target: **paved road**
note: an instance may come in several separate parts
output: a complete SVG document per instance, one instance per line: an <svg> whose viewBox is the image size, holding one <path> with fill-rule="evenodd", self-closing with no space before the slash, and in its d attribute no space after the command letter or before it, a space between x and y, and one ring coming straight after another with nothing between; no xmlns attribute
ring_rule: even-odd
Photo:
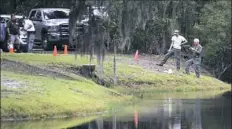
<svg viewBox="0 0 232 129"><path fill-rule="evenodd" d="M39 46L35 45L33 48L33 53L45 54L49 54L53 52L53 50L49 51L47 51L43 50L41 46ZM68 52L70 54L75 54L75 51L73 49L69 49ZM59 53L63 53L64 49L63 51L64 48L60 49L62 50L58 50Z"/></svg>

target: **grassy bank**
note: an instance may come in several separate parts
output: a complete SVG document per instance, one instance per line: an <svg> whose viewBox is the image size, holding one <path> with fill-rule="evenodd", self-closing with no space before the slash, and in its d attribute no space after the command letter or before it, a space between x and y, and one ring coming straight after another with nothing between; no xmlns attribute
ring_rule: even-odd
<svg viewBox="0 0 232 129"><path fill-rule="evenodd" d="M6 71L2 71L0 76L10 78L11 83L13 81L18 82L18 86L14 88L6 85L1 85L1 117L4 119L8 119L15 118L19 119L28 118L34 118L59 117L63 117L73 115L84 115L90 113L99 112L103 111L108 110L116 103L131 98L123 96L119 93L113 90L105 88L96 84L91 81L84 79L81 81L76 81L45 77L35 76L30 76Z"/></svg>
<svg viewBox="0 0 232 129"><path fill-rule="evenodd" d="M183 86L203 86L199 89L207 90L216 88L220 87L227 87L227 89L229 85L219 80L209 76L202 75L200 79L196 78L194 72L190 75L183 74L183 69L181 69L181 72L176 72L169 74L162 72L153 72L155 70L145 69L139 64L133 60L133 58L127 55L118 55L117 60L117 70L116 68L117 73L118 85L129 86L150 86L160 88L169 89L172 91L174 86L181 86L181 90ZM10 60L17 61L32 65L52 68L53 67L77 67L89 63L89 56L78 56L76 61L74 55L62 55L54 57L50 54L2 54L2 58L8 59ZM112 82L113 74L113 56L107 56L103 66L104 74L100 77L105 79L108 82ZM92 63L96 64L96 58ZM194 90L197 88L189 88Z"/></svg>
<svg viewBox="0 0 232 129"><path fill-rule="evenodd" d="M230 85L211 77L203 75L200 79L196 79L195 74L187 75L177 72L170 74L147 69L137 62L133 62L133 58L129 56L117 56L117 72L118 86L112 86L113 70L113 60L112 56L107 56L104 65L104 73L99 77L109 84L111 88L107 88L99 85L90 79L85 78L76 73L76 69L70 69L68 68L78 67L84 64L88 64L89 60L88 56L78 56L76 61L74 55L61 55L54 57L50 54L7 54L3 53L1 59L14 61L15 65L11 67L11 62L7 64L2 65L1 78L6 82L1 84L1 118L7 119L14 118L36 118L59 117L96 112L108 110L120 102L124 102L133 98L127 94L139 95L141 97L149 97L149 94L155 94L160 96L160 93L176 92L183 93L194 91L205 91L213 93L220 93L231 89ZM96 64L96 60L93 60L94 64ZM25 64L33 67L21 65ZM21 64L17 66L19 61Z"/></svg>

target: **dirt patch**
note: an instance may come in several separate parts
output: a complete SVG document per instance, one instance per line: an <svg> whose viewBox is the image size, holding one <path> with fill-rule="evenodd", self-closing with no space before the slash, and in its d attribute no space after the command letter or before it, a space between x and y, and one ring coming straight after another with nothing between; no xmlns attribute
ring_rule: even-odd
<svg viewBox="0 0 232 129"><path fill-rule="evenodd" d="M17 81L12 79L9 79L5 77L1 77L1 97L4 98L8 97L9 95L16 94L20 94L20 92L18 92L14 89L25 87L24 83L22 82Z"/></svg>
<svg viewBox="0 0 232 129"><path fill-rule="evenodd" d="M176 63L174 58L170 58L164 65L165 66L157 66L156 64L160 63L164 56L157 56L144 54L140 54L142 55L139 55L139 60L137 61L136 62L132 56L131 59L127 59L118 57L117 61L120 62L125 63L125 62L129 64L130 65L138 65L143 68L150 71L157 73L167 73L170 68L174 73L176 70ZM205 75L210 75L210 73L202 67L201 68L201 73ZM182 61L181 59L181 68L184 69L185 67L185 61L187 61L183 59ZM190 72L194 72L194 71L193 67L190 67Z"/></svg>
<svg viewBox="0 0 232 129"><path fill-rule="evenodd" d="M23 83L21 82L15 81L17 80L8 79L4 77L2 77L1 80L1 86L3 87L10 88L14 88L12 89L23 87Z"/></svg>
<svg viewBox="0 0 232 129"><path fill-rule="evenodd" d="M50 76L60 78L72 80L76 80L75 79L69 76L65 75L61 73L58 72L60 71L55 71L51 69L43 68L38 67L27 64L26 64L19 62L13 61L6 59L2 58L4 59L1 59L1 69L3 70L15 72L29 75L44 76Z"/></svg>
<svg viewBox="0 0 232 129"><path fill-rule="evenodd" d="M51 69L60 73L63 73L64 72L68 74L72 74L81 75L80 72L80 67L82 66L67 65L62 65L52 64L48 64L50 65L46 66L46 69Z"/></svg>

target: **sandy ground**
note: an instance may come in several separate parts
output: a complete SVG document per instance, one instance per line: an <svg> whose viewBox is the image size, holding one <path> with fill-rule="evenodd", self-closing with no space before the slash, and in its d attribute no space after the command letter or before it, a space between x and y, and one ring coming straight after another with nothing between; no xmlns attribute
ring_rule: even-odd
<svg viewBox="0 0 232 129"><path fill-rule="evenodd" d="M140 56L139 54L139 60L135 61L132 54L131 59L118 58L117 61L122 62L126 62L130 65L138 65L145 69L149 71L151 71L155 73L168 73L169 69L170 71L170 68L173 73L177 72L176 67L176 62L174 58L169 58L169 60L162 66L157 66L156 64L160 63L164 56L152 55L141 54ZM210 73L208 71L203 68L201 68L201 73L205 75L210 75ZM181 62L181 68L183 73L185 66L185 59L182 59ZM191 67L190 68L190 72L194 72L193 66Z"/></svg>

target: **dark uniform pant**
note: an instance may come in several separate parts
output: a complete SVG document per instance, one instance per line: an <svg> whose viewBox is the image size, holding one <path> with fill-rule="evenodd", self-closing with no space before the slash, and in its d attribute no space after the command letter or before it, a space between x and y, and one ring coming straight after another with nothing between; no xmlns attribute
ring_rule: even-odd
<svg viewBox="0 0 232 129"><path fill-rule="evenodd" d="M200 69L201 59L199 58L194 58L192 59L191 59L187 61L186 60L185 67L185 71L188 75L189 73L189 69L192 64L195 71L197 78L200 78Z"/></svg>
<svg viewBox="0 0 232 129"><path fill-rule="evenodd" d="M173 48L174 49L170 49L172 50L166 54L164 58L161 62L162 65L166 63L169 58L174 55L174 56L176 60L176 66L178 71L180 68L180 61L181 53L181 49L177 49Z"/></svg>

